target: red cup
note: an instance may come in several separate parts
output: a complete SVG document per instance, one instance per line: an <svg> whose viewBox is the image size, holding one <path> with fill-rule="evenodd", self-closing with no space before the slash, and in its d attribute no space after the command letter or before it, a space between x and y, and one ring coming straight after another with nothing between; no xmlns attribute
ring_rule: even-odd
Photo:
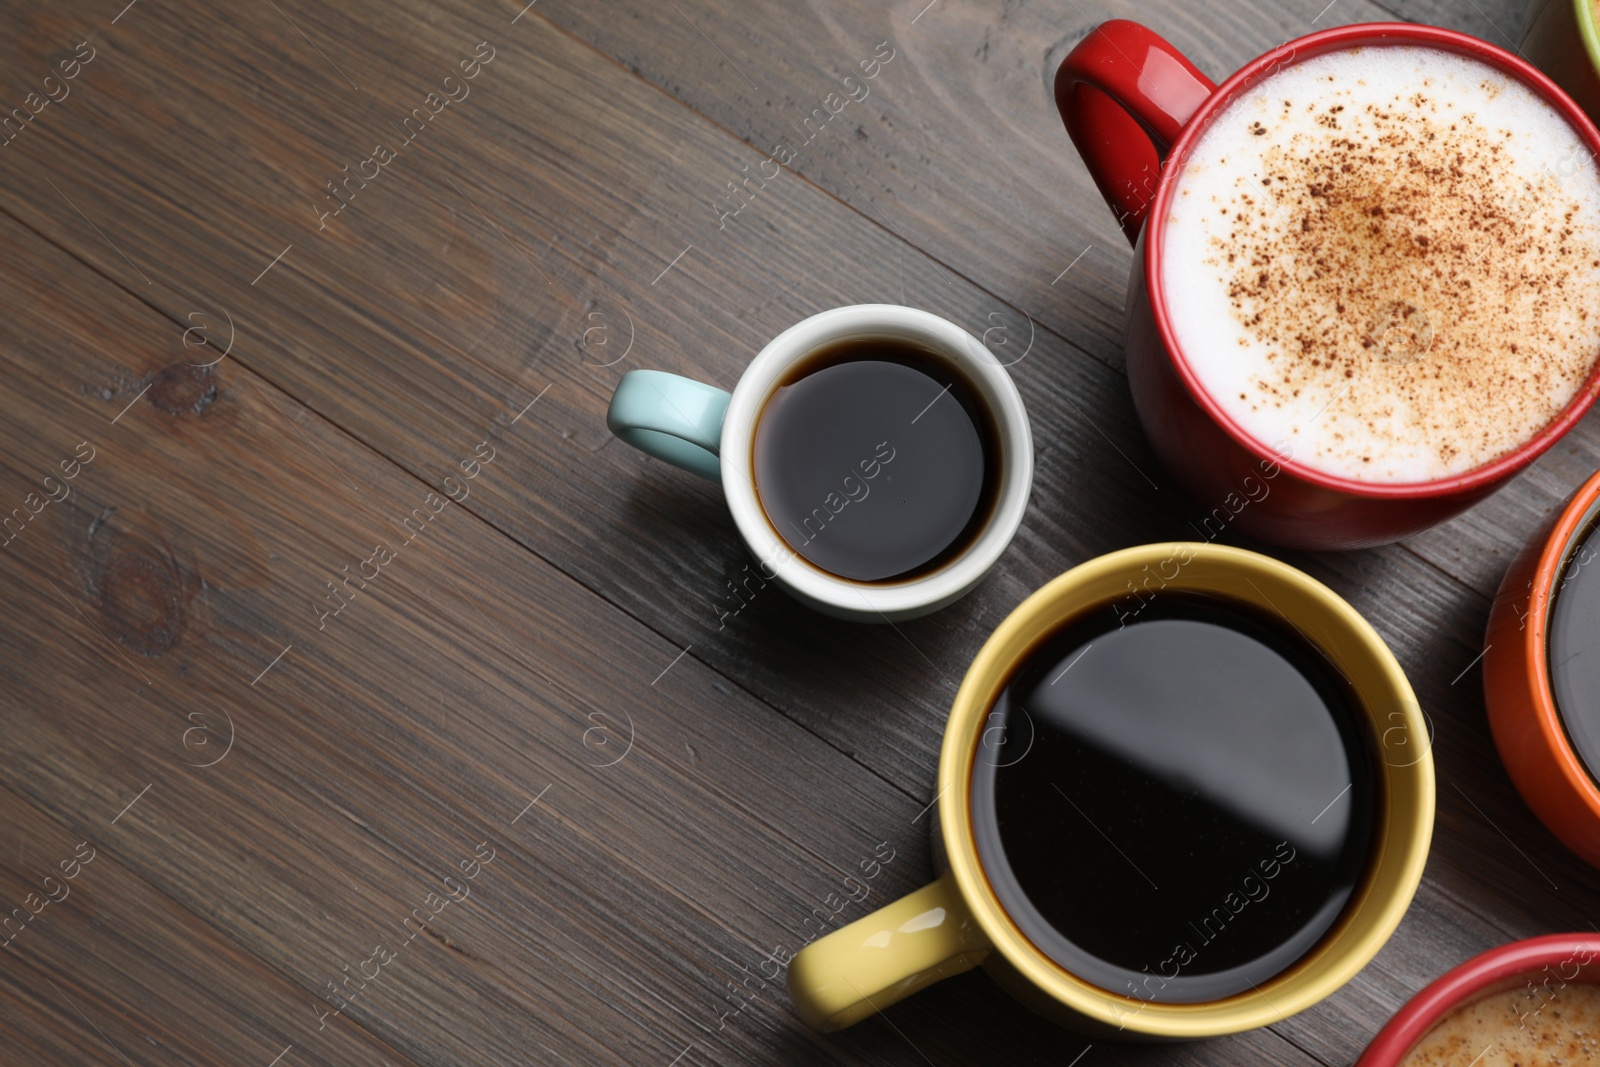
<svg viewBox="0 0 1600 1067"><path fill-rule="evenodd" d="M1505 573L1492 607L1486 634L1483 680L1489 722L1501 760L1524 800L1550 831L1589 863L1600 867L1600 788L1573 747L1555 703L1549 667L1548 646L1549 613L1563 573L1600 512L1600 473L1594 475L1533 535Z"/></svg>
<svg viewBox="0 0 1600 1067"><path fill-rule="evenodd" d="M1463 511L1510 481L1579 421L1600 393L1600 364L1581 390L1551 423L1516 450L1466 474L1422 483L1375 484L1329 475L1297 462L1247 435L1204 391L1175 340L1162 281L1163 226L1142 226L1146 218L1165 219L1181 165L1204 130L1236 97L1287 65L1330 52L1388 43L1424 46L1480 60L1523 83L1570 123L1593 155L1600 155L1600 133L1562 90L1532 66L1498 47L1454 31L1412 24L1378 23L1340 27L1302 37L1249 62L1218 88L1169 43L1140 24L1117 19L1100 24L1067 55L1055 78L1056 100L1068 132L1136 252L1128 298L1127 368L1136 408L1151 444L1181 487L1200 505L1222 511L1226 526L1284 547L1347 549L1384 544L1418 533ZM1249 487L1266 479L1270 490L1257 499Z"/></svg>
<svg viewBox="0 0 1600 1067"><path fill-rule="evenodd" d="M1527 989L1529 1016L1538 1017L1546 1004L1559 1004L1562 989L1573 983L1600 984L1600 936L1589 934L1557 934L1510 943L1485 952L1441 976L1409 1000L1372 1041L1355 1067L1396 1067L1449 1011L1481 996L1521 988Z"/></svg>

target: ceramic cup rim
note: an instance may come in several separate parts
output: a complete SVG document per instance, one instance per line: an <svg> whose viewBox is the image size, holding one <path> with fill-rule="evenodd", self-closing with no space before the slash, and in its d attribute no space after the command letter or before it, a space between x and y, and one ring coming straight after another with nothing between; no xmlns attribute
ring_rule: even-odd
<svg viewBox="0 0 1600 1067"><path fill-rule="evenodd" d="M1083 563L1041 587L998 626L970 666L955 699L943 739L938 781L941 843L960 893L994 948L1029 983L1072 1010L1106 1026L1156 1036L1186 1038L1216 1036L1264 1026L1316 1003L1347 982L1375 955L1399 923L1421 879L1431 839L1435 796L1431 751L1406 761L1392 760L1381 749L1406 742L1389 734L1401 729L1413 739L1426 738L1429 728L1402 669L1380 636L1345 600L1303 572L1258 553L1212 544L1176 542L1130 547ZM984 874L972 827L971 778L987 714L1014 666L1065 619L1115 598L1127 577L1139 577L1147 566L1165 576L1163 563L1182 558L1182 551L1193 554L1167 584L1174 588L1213 592L1251 602L1265 612L1287 603L1295 622L1362 691L1361 704L1378 739L1379 800L1369 870L1334 925L1304 957L1254 991L1211 1002L1188 1004L1143 1002L1102 989L1070 973L1033 946L1006 912ZM1247 578L1261 597L1243 591L1229 578ZM1394 708L1386 720L1377 709Z"/></svg>
<svg viewBox="0 0 1600 1067"><path fill-rule="evenodd" d="M1414 483L1366 482L1334 475L1281 455L1243 429L1204 388L1179 345L1169 309L1160 263L1164 246L1164 226L1183 165L1199 138L1238 94L1277 72L1274 68L1337 51L1372 46L1415 44L1465 55L1485 63L1518 80L1558 114L1595 156L1600 157L1600 133L1568 95L1536 67L1495 45L1453 30L1416 24L1375 22L1330 28L1288 42L1247 63L1217 87L1186 124L1165 158L1175 165L1164 164L1144 231L1143 267L1151 310L1171 366L1191 399L1238 446L1261 462L1276 464L1304 482L1351 497L1379 500L1425 500L1485 490L1505 481L1535 461L1583 418L1600 393L1600 353L1596 353L1584 384L1562 410L1533 435L1501 457L1457 475Z"/></svg>
<svg viewBox="0 0 1600 1067"><path fill-rule="evenodd" d="M1531 975L1553 964L1558 965L1585 951L1591 955L1585 966L1600 957L1600 934L1553 934L1504 944L1481 953L1440 976L1408 1000L1368 1045L1355 1067L1395 1067L1450 1011L1507 979ZM1600 984L1600 976L1584 977L1585 983Z"/></svg>
<svg viewBox="0 0 1600 1067"><path fill-rule="evenodd" d="M1033 445L1026 409L1011 376L993 354L965 329L931 312L897 305L865 304L832 308L797 322L768 342L743 373L730 396L720 442L722 484L736 525L754 556L792 591L837 613L865 617L903 618L944 605L968 591L994 566L1020 527L1032 489ZM749 465L753 433L762 409L776 384L789 368L822 346L855 337L885 337L917 343L958 364L992 414L1000 441L1000 483L989 522L970 546L934 571L902 582L861 583L833 575L806 561L780 537L758 501Z"/></svg>
<svg viewBox="0 0 1600 1067"><path fill-rule="evenodd" d="M1595 10L1593 0L1571 0L1581 39L1591 67L1600 74L1600 23Z"/></svg>
<svg viewBox="0 0 1600 1067"><path fill-rule="evenodd" d="M1600 787L1572 745L1555 701L1548 659L1550 613L1553 606L1557 581L1582 538L1600 518L1600 471L1595 472L1568 500L1542 544L1534 576L1527 617L1532 623L1522 631L1529 692L1540 739L1553 755L1568 789L1581 800L1593 819L1600 822Z"/></svg>

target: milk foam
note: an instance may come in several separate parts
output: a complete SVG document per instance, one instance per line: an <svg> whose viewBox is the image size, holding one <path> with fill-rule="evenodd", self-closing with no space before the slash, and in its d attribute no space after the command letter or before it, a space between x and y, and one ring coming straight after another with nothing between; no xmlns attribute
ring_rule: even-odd
<svg viewBox="0 0 1600 1067"><path fill-rule="evenodd" d="M1227 106L1201 136L1178 176L1164 230L1163 287L1179 347L1206 392L1253 439L1320 471L1369 482L1416 483L1466 473L1507 453L1545 427L1580 390L1600 350L1600 174L1589 150L1564 119L1519 82L1476 60L1420 46L1374 46L1311 58L1274 74Z"/></svg>

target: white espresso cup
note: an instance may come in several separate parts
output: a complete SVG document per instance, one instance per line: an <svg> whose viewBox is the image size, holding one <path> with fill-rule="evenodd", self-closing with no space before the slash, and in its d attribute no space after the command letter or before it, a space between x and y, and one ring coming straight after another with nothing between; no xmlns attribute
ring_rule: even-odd
<svg viewBox="0 0 1600 1067"><path fill-rule="evenodd" d="M608 410L607 425L620 439L652 456L721 483L732 515L765 580L774 580L797 599L826 614L855 621L892 622L928 614L962 597L984 577L1011 541L1024 515L1032 485L1033 453L1030 428L1021 398L1007 371L984 345L962 328L931 313L900 306L875 304L840 307L812 316L782 332L759 352L730 393L675 374L649 370L630 371L619 383ZM960 552L937 567L904 580L860 581L833 574L808 561L783 539L761 505L754 481L752 454L756 426L770 398L793 366L817 351L844 341L874 339L903 343L956 366L987 413L994 432L999 483L986 522Z"/></svg>

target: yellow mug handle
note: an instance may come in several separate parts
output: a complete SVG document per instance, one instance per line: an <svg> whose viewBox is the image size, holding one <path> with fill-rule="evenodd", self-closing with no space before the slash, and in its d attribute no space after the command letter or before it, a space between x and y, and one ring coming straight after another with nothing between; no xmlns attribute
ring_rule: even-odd
<svg viewBox="0 0 1600 1067"><path fill-rule="evenodd" d="M973 918L950 873L939 880L844 927L802 949L789 961L787 982L792 1001L804 1021L815 1029L829 1033L847 1027L939 980L966 971L982 962L993 947Z"/></svg>

